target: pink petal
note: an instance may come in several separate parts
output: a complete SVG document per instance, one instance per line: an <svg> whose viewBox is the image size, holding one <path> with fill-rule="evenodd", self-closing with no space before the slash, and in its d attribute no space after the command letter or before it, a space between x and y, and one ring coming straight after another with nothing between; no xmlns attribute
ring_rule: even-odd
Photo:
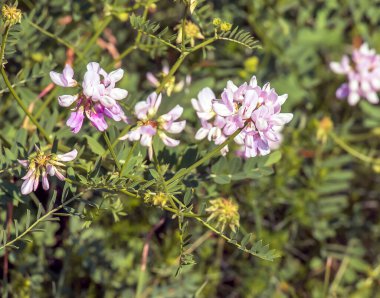
<svg viewBox="0 0 380 298"><path fill-rule="evenodd" d="M179 145L180 142L179 141L169 137L165 134L165 133L161 132L160 131L159 136L165 145L169 147L174 147L178 145Z"/></svg>
<svg viewBox="0 0 380 298"><path fill-rule="evenodd" d="M32 177L24 181L21 187L21 193L24 195L26 195L32 192L33 191L34 181L34 176L32 176Z"/></svg>
<svg viewBox="0 0 380 298"><path fill-rule="evenodd" d="M215 113L223 117L229 116L233 114L233 111L230 109L224 104L219 103L215 103L213 104L213 108L215 112Z"/></svg>

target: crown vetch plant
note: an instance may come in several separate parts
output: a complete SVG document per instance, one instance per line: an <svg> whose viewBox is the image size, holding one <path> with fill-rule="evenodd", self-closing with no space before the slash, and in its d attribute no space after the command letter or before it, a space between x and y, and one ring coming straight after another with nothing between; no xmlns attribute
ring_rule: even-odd
<svg viewBox="0 0 380 298"><path fill-rule="evenodd" d="M172 29L178 36L167 37L167 29L159 30L159 25L146 19L146 14L141 17L131 15L131 24L138 32L135 43L119 57L125 57L134 50L149 48L142 36L155 40L148 45L156 50L169 49L179 52L179 56L171 68L165 70L161 82L150 73L147 78L158 88L153 92L149 90L150 95L144 100L139 100L142 94L138 92L128 93L123 82L124 71L121 67L109 73L96 62L88 62L82 80L75 75L72 60L66 63L62 73L50 71L50 79L56 86L68 90L67 94L58 96L58 105L68 109L70 114L66 122L72 134L65 128L58 129L54 124L62 122L65 115L57 113L56 118L48 123L42 121L25 104L11 83L5 68L1 69L2 77L12 95L31 122L37 129L35 137L28 136L19 150L25 157L26 148L33 146L40 135L46 140L46 144L39 140L42 149L37 148L27 159L18 161L28 172L17 180L24 180L21 186L21 194L28 195L37 190L41 177L43 189L53 194L55 201L58 191L50 188L48 176L56 176L60 181L58 187L63 187L63 191L59 192L62 203L56 208L48 208L43 217L37 216L35 222L22 233L11 239L1 239L0 249L6 248L21 240L46 218L58 216L60 209L80 198L83 193L91 192L94 196L87 196L90 207L97 206L99 211L104 203L97 200L98 193L102 193L103 198L111 198L118 201L112 205L115 221L122 213L122 200L134 199L142 203L152 204L164 212L168 212L178 221L179 245L179 269L195 262L185 248L191 239L188 233L188 220L192 219L241 250L266 260L272 260L278 255L260 240L251 241L254 237L245 231L242 240L239 234L239 222L238 203L231 192L228 200L219 196L206 200L195 193L188 180L191 173L203 183L209 183L209 170L196 172L199 166L204 165L209 169L213 169L214 159L220 153L225 156L232 149L242 159L235 170L250 173L238 173L233 179L247 180L255 170L268 173L268 167L278 160L278 155L269 155L271 149L280 146L282 128L292 120L293 114L280 112L288 95L278 95L269 83L260 88L255 77L238 87L230 80L218 98L209 86L200 90L197 99L187 98L187 92L183 96L183 106L193 106L194 110L185 111L179 103L169 97L175 88L174 76L189 55L201 50L207 54L210 45L217 41L233 42L253 50L257 44L249 33L219 19L210 24L213 31L203 30L201 26L188 19L188 12L193 12L197 4L185 1L186 12L180 24ZM2 16L6 19L1 48L2 66L9 31L20 19L17 14L9 15L8 7L4 7ZM186 139L201 141L206 138L217 146L209 147L208 142L198 142L199 148L207 147L206 153L200 149L194 154L190 165L180 150L187 151L187 145L179 141ZM80 69L96 39L96 35L84 48L76 51L75 69ZM82 129L86 118L95 129L86 138L91 150L87 150L84 140L78 132ZM193 136L192 121L184 120L182 115L198 115L201 126ZM244 160L261 157L256 169L246 164ZM170 163L165 158L168 149L173 154L177 164ZM163 114L158 111L162 102L170 106L169 111ZM63 169L67 161L74 161L67 171L69 178L65 176ZM104 135L106 150L98 139L98 131ZM45 102L46 106L56 110L55 103ZM148 148L148 158L143 157L143 146ZM74 47L59 38L58 40L70 49ZM91 215L86 206L82 218ZM134 143L131 147L119 140L127 140ZM51 94L51 98L56 98L57 87ZM117 126L106 118L121 122ZM185 83L191 87L189 74ZM57 150L66 154L47 153ZM73 193L72 199L67 200L68 193ZM108 153L112 158L114 163L108 161ZM164 147L154 139L162 140ZM132 109L131 102L137 102ZM229 161L230 157L219 160ZM232 234L227 235L228 228Z"/></svg>

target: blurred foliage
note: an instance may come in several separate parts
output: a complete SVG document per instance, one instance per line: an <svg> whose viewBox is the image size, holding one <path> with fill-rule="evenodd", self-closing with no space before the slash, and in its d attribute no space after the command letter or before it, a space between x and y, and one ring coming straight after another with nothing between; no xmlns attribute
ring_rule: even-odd
<svg viewBox="0 0 380 298"><path fill-rule="evenodd" d="M171 214L139 200L96 190L86 193L75 207L64 208L70 217L60 216L58 221L43 221L39 227L45 231L28 235L34 242L18 242L19 249L8 249L9 272L1 282L2 291L6 287L13 297L133 297L137 290L140 297L370 297L380 297L379 167L358 159L327 136L325 142L316 138L323 117L330 117L334 124L333 132L366 156L375 156L379 138L380 108L363 103L355 109L335 99L335 89L342 82L328 69L328 63L338 59L354 45L367 41L373 48L380 49L380 1L376 0L217 0L199 1L191 17L206 35L213 33L212 19L217 17L254 34L262 49L255 50L222 40L187 58L175 76L178 82L190 74L193 82L163 102L163 109L178 103L185 107L184 116L189 122L180 147L169 151L160 148L158 159L176 171L189 165L211 148L205 143L196 143L191 136L199 125L189 101L205 86L221 91L229 78L239 84L255 74L261 82L270 81L279 94L288 93L289 99L284 107L296 115L290 126L284 130L284 143L271 159L252 159L244 164L235 158L221 158L211 167L203 165L198 172L202 179L192 174L184 181L200 213L209 201L222 196L232 198L239 205L240 229L243 233L255 232L243 241L264 239L282 255L272 262L261 260L241 251L190 219L172 218ZM48 72L66 61L69 48L76 53L75 64L82 74L88 61L100 61L109 71L116 59L95 41L115 38L117 51L125 56L120 62L126 73L120 85L132 94L123 107L127 110L152 90L145 77L147 72L160 73L164 63L174 64L178 56L176 50L139 31L149 33L131 15L141 16L146 13L151 20L169 28L161 36L176 46L174 35L183 13L181 1L19 0L19 6L24 12L23 21L12 30L5 54L7 70L17 91L45 129L70 146L81 148L88 144L93 154L105 155L101 136L87 125L75 139L64 126L66 111L56 105L57 88L41 99L38 95L50 82ZM21 197L19 191L21 170L14 160L24 157L40 139L5 87L1 80L0 125L0 221L5 232L10 207L21 233L38 215L40 204L47 210L59 206L56 197L63 201L75 195L75 186L59 185L49 193L40 190L28 197ZM82 182L99 184L114 181L110 187L118 187L131 181L106 179L103 183L95 173L105 169L99 166L100 160L89 160L78 165L83 169ZM140 178L146 167L143 149L138 146L142 153L133 157L125 172ZM150 246L146 271L141 270L143 246ZM116 146L119 156L125 157L131 149L127 142ZM196 265L182 267L176 276L179 258ZM116 128L109 133L112 140L118 136ZM94 177L85 175L91 170Z"/></svg>

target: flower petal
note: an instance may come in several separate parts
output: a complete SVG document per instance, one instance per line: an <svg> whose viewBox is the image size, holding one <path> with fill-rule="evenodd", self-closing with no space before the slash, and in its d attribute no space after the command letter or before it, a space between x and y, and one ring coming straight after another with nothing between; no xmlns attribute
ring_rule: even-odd
<svg viewBox="0 0 380 298"><path fill-rule="evenodd" d="M74 103L77 100L78 96L79 95L63 95L58 97L58 102L60 106L64 107L68 107Z"/></svg>
<svg viewBox="0 0 380 298"><path fill-rule="evenodd" d="M63 154L58 154L57 157L59 161L67 162L70 161L74 160L77 157L78 151L75 149L67 153Z"/></svg>

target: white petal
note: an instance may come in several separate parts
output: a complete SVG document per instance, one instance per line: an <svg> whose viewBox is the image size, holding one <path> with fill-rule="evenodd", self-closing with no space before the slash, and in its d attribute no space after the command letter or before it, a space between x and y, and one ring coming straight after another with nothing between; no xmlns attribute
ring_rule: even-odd
<svg viewBox="0 0 380 298"><path fill-rule="evenodd" d="M214 103L213 106L213 108L216 113L217 114L224 117L227 116L229 116L233 114L233 111L229 110L226 105L219 103Z"/></svg>
<svg viewBox="0 0 380 298"><path fill-rule="evenodd" d="M68 107L74 103L77 100L78 96L79 95L61 95L63 96L59 96L58 99L59 105L63 107Z"/></svg>
<svg viewBox="0 0 380 298"><path fill-rule="evenodd" d="M116 70L109 73L109 76L112 81L116 83L117 82L121 80L124 74L124 71L120 68Z"/></svg>
<svg viewBox="0 0 380 298"><path fill-rule="evenodd" d="M359 94L355 92L350 92L349 96L348 97L348 102L351 106L355 105L359 102L360 98Z"/></svg>
<svg viewBox="0 0 380 298"><path fill-rule="evenodd" d="M64 82L61 74L53 71L52 70L49 74L51 79L53 82L55 84L62 87L67 87L66 84L66 82Z"/></svg>
<svg viewBox="0 0 380 298"><path fill-rule="evenodd" d="M24 195L26 195L32 192L33 191L34 181L35 183L34 178L35 177L32 177L24 181L21 187L21 193Z"/></svg>
<svg viewBox="0 0 380 298"><path fill-rule="evenodd" d="M165 145L169 147L174 147L178 145L179 145L180 142L179 141L169 137L165 134L165 133L161 132L160 131L159 136Z"/></svg>
<svg viewBox="0 0 380 298"><path fill-rule="evenodd" d="M169 127L165 128L166 131L170 133L174 133L174 134L182 132L185 127L186 123L186 121L184 120L182 121L170 123L172 124Z"/></svg>
<svg viewBox="0 0 380 298"><path fill-rule="evenodd" d="M63 154L58 154L57 157L59 161L61 161L65 162L74 160L77 157L78 151L75 149L67 153Z"/></svg>
<svg viewBox="0 0 380 298"><path fill-rule="evenodd" d="M196 140L201 140L203 139L208 135L209 131L209 130L202 127L202 128L199 129L196 134L195 137Z"/></svg>
<svg viewBox="0 0 380 298"><path fill-rule="evenodd" d="M152 144L152 136L147 134L143 134L141 137L140 142L142 146L150 147Z"/></svg>
<svg viewBox="0 0 380 298"><path fill-rule="evenodd" d="M368 93L366 96L367 99L370 103L375 104L379 103L379 99L378 95L374 92L370 92L372 93Z"/></svg>
<svg viewBox="0 0 380 298"><path fill-rule="evenodd" d="M120 88L113 88L110 93L110 95L113 99L117 100L121 100L127 97L128 95L128 91Z"/></svg>

